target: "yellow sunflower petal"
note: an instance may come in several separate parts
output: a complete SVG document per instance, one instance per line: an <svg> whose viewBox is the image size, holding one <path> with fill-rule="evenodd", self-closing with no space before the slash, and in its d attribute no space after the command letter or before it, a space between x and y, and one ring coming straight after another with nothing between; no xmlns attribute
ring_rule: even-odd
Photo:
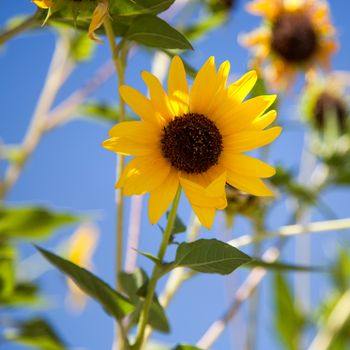
<svg viewBox="0 0 350 350"><path fill-rule="evenodd" d="M167 177L170 171L170 166L163 158L145 157L138 165L130 176L126 178L123 188L123 194L128 196L132 195L136 195L143 194L147 192L151 192L161 185Z"/></svg>
<svg viewBox="0 0 350 350"><path fill-rule="evenodd" d="M269 107L273 104L276 98L276 95L267 95L265 96L258 96L248 100L239 105L234 109L227 114L217 119L218 126L221 131L222 135L229 135L237 132L243 129L251 127L253 120L262 115L268 107Z"/></svg>
<svg viewBox="0 0 350 350"><path fill-rule="evenodd" d="M192 86L190 94L190 109L191 113L197 113L206 114L206 108L210 103L215 95L217 91L218 85L218 78L216 73L215 62L214 57L210 57L198 72Z"/></svg>
<svg viewBox="0 0 350 350"><path fill-rule="evenodd" d="M277 116L277 114L276 110L271 110L262 116L257 118L253 121L252 126L257 129L263 130L264 129L272 123L274 122Z"/></svg>
<svg viewBox="0 0 350 350"><path fill-rule="evenodd" d="M184 190L186 196L191 204L192 205L200 206L205 207L214 207L220 209L224 209L227 205L226 197L225 193L224 186L222 186L221 191L216 193L216 196L209 196L205 188L196 183L190 181L184 178L180 177L180 182ZM213 192L208 192L211 193Z"/></svg>
<svg viewBox="0 0 350 350"><path fill-rule="evenodd" d="M147 122L135 121L130 121L126 122L122 122L117 124L111 128L108 134L111 137L128 138L128 139L137 141L137 143L155 143L159 141L160 136L161 132L160 128L151 123Z"/></svg>
<svg viewBox="0 0 350 350"><path fill-rule="evenodd" d="M148 100L145 96L135 89L125 85L119 88L120 93L124 101L130 106L133 111L145 121L158 124L161 122L158 115L150 100Z"/></svg>
<svg viewBox="0 0 350 350"><path fill-rule="evenodd" d="M165 120L172 120L174 114L172 110L171 111L171 106L168 97L165 92L160 82L157 77L146 71L142 71L142 77L145 83L148 87L151 100L154 107L160 114Z"/></svg>
<svg viewBox="0 0 350 350"><path fill-rule="evenodd" d="M31 1L39 7L45 9L47 9L53 6L52 0L33 0Z"/></svg>
<svg viewBox="0 0 350 350"><path fill-rule="evenodd" d="M239 132L231 137L224 139L224 147L225 151L237 153L245 152L250 151L255 149L266 145L270 143L278 137L282 130L282 127L274 127L269 129L261 131L257 131L253 130Z"/></svg>
<svg viewBox="0 0 350 350"><path fill-rule="evenodd" d="M283 4L283 0L277 0L273 1L269 0L256 0L249 3L248 3L247 7L247 11L251 13L251 14L263 16L271 20L277 16Z"/></svg>
<svg viewBox="0 0 350 350"><path fill-rule="evenodd" d="M185 105L188 106L188 96L189 92L188 83L186 78L186 74L184 66L182 61L179 56L175 56L172 60L169 71L168 82L168 92L169 96L182 96L181 100L182 100Z"/></svg>
<svg viewBox="0 0 350 350"><path fill-rule="evenodd" d="M103 147L111 151L124 155L141 156L153 154L157 154L158 149L157 144L152 144L154 143L149 144L141 143L136 142L136 141L125 138L119 137L114 137L109 139L108 139L102 143Z"/></svg>
<svg viewBox="0 0 350 350"><path fill-rule="evenodd" d="M123 169L120 177L115 185L116 188L122 188L129 177L130 178L133 174L137 173L138 165L143 163L142 162L150 160L148 159L150 158L141 157L137 157L132 159L128 162L128 164Z"/></svg>
<svg viewBox="0 0 350 350"><path fill-rule="evenodd" d="M233 97L240 102L247 96L252 89L256 83L257 79L257 74L255 70L252 70L247 73L228 87L228 94L231 99Z"/></svg>
<svg viewBox="0 0 350 350"><path fill-rule="evenodd" d="M214 221L216 209L214 208L209 207L209 208L192 205L192 207L196 215L201 223L205 228L210 229L212 226Z"/></svg>
<svg viewBox="0 0 350 350"><path fill-rule="evenodd" d="M179 180L177 172L171 170L170 173L162 184L150 193L150 196L148 206L149 210L148 213L151 224L155 224L161 217L169 207L176 194L179 184Z"/></svg>
<svg viewBox="0 0 350 350"><path fill-rule="evenodd" d="M244 192L258 196L273 196L273 192L265 185L263 181L256 177L243 176L233 172L227 172L227 182L232 186Z"/></svg>
<svg viewBox="0 0 350 350"><path fill-rule="evenodd" d="M266 178L273 176L276 172L273 167L255 158L242 154L232 154L224 152L220 160L223 164L225 168L235 173L245 176L253 177Z"/></svg>
<svg viewBox="0 0 350 350"><path fill-rule="evenodd" d="M93 13L92 18L92 19L89 26L88 33L89 38L99 43L103 42L95 35L95 31L103 24L105 18L108 13L108 0L99 0L99 1Z"/></svg>

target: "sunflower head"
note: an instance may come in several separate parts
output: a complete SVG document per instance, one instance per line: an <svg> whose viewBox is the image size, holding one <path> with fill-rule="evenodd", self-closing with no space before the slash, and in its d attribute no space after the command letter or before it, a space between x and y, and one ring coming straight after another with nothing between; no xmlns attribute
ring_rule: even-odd
<svg viewBox="0 0 350 350"><path fill-rule="evenodd" d="M302 111L307 121L320 132L323 132L330 128L335 127L338 133L343 134L348 131L349 117L348 99L345 92L345 87L336 75L331 75L324 79L319 78L317 82L306 87L301 101Z"/></svg>
<svg viewBox="0 0 350 350"><path fill-rule="evenodd" d="M227 86L227 81L230 65L226 60L217 71L213 57L209 58L199 71L190 90L187 82L184 66L180 58L176 56L171 62L168 81L168 90L166 94L158 78L147 72L143 72L142 77L149 89L149 98L129 86L122 86L119 91L125 101L142 120L119 123L109 131L110 138L103 143L104 147L117 153L132 156L116 185L126 195L150 193L149 206L149 216L151 223L156 223L169 207L180 185L203 226L211 227L217 209L224 209L227 205L225 186L226 182L245 192L258 196L268 196L272 194L260 178L271 177L275 172L272 167L243 153L270 143L279 135L281 128L277 127L266 129L276 118L276 111L265 112L274 101L276 96L260 96L244 101L257 79L255 71L248 73L237 81Z"/></svg>
<svg viewBox="0 0 350 350"><path fill-rule="evenodd" d="M255 57L252 64L263 65L266 77L274 87L285 88L291 85L298 71L306 72L307 77L311 76L316 67L329 68L331 55L335 52L337 45L334 39L335 30L330 21L328 8L325 2L318 0L254 0L248 6L248 11L253 14L262 16L265 20L260 28L242 38L242 44L253 49Z"/></svg>

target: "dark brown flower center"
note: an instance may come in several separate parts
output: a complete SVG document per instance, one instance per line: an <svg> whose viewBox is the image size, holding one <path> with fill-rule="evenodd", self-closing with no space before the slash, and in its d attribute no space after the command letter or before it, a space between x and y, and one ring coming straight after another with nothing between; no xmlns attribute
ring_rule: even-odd
<svg viewBox="0 0 350 350"><path fill-rule="evenodd" d="M348 114L345 102L338 97L332 95L324 91L318 98L315 105L314 110L314 115L316 126L322 130L326 125L326 119L330 117L336 117L338 125L341 131L344 131L346 126L347 114Z"/></svg>
<svg viewBox="0 0 350 350"><path fill-rule="evenodd" d="M301 63L311 58L316 51L318 44L318 40L317 35L310 20L306 15L294 13L286 13L279 16L273 25L272 30L271 48L276 53L290 63Z"/></svg>
<svg viewBox="0 0 350 350"><path fill-rule="evenodd" d="M213 121L201 114L190 113L182 116L176 117L164 128L161 140L161 149L164 157L169 160L172 166L178 170L183 171L189 174L199 174L204 172L217 163L219 156L223 149L222 136Z"/></svg>

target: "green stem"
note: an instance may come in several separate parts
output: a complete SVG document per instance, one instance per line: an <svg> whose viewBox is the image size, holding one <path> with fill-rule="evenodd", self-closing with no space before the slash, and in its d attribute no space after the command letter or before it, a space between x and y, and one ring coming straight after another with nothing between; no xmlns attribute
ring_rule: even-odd
<svg viewBox="0 0 350 350"><path fill-rule="evenodd" d="M133 350L140 350L142 346L144 341L145 329L147 325L150 310L153 299L155 292L157 282L161 275L161 265L157 263L154 267L149 284L147 293L140 318L139 323L135 344L132 347ZM174 199L172 207L168 217L168 220L166 228L164 232L162 241L157 255L158 259L162 262L167 249L172 232L176 216L177 210L179 203L181 192L181 187L179 187L176 195Z"/></svg>
<svg viewBox="0 0 350 350"><path fill-rule="evenodd" d="M14 27L6 31L1 32L0 35L0 45L4 44L6 42L22 32L37 24L38 16L41 11L38 9L33 15L27 18L20 23Z"/></svg>
<svg viewBox="0 0 350 350"><path fill-rule="evenodd" d="M104 21L104 26L111 51L113 60L118 77L118 88L124 84L126 60L127 52L124 45L124 41L121 41L118 46L115 41L115 34L110 19L107 15ZM123 266L123 251L124 211L124 197L120 189L116 195L116 214L117 218L116 231L116 255L115 278L116 291L119 289L119 274L122 270ZM116 332L116 340L114 346L115 349L129 349L129 343L124 325L121 321L118 321ZM125 157L121 155L118 158L116 174L117 172L117 178L119 178L124 167ZM125 104L119 92L120 120L121 121L125 120ZM122 337L119 339L118 334Z"/></svg>

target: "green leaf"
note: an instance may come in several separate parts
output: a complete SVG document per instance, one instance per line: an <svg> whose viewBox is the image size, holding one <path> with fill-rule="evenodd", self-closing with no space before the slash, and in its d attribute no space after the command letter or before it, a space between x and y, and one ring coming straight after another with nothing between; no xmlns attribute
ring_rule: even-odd
<svg viewBox="0 0 350 350"><path fill-rule="evenodd" d="M274 297L275 303L275 308L276 312L274 314L275 319L274 322L279 335L286 348L292 350L297 350L301 348L301 338L303 329L305 325L305 319L300 311L297 307L291 291L289 285L281 274L276 274L275 279L275 293Z"/></svg>
<svg viewBox="0 0 350 350"><path fill-rule="evenodd" d="M126 32L126 39L134 41L146 46L164 49L193 49L188 40L179 32L161 19L153 15L140 15L135 18L131 24L127 33Z"/></svg>
<svg viewBox="0 0 350 350"><path fill-rule="evenodd" d="M308 272L328 272L328 269L324 267L312 266L307 266L291 264L280 262L269 262L258 259L253 258L252 262L251 260L247 265L244 266L251 268L249 267L262 267L268 269L275 270L283 272L289 271Z"/></svg>
<svg viewBox="0 0 350 350"><path fill-rule="evenodd" d="M71 213L63 212L54 212L42 207L19 207L21 208L12 207L10 208L0 208L0 237L5 236L11 238L41 239L48 236L56 229L62 226L77 222L79 218Z"/></svg>
<svg viewBox="0 0 350 350"><path fill-rule="evenodd" d="M187 267L199 272L225 274L229 274L242 264L246 264L252 260L249 256L228 244L215 239L201 239L194 242L180 244L177 250L174 264L177 266L182 266Z"/></svg>
<svg viewBox="0 0 350 350"><path fill-rule="evenodd" d="M191 345L183 344L179 344L181 345L178 345L174 348L171 350L203 350L195 346Z"/></svg>
<svg viewBox="0 0 350 350"><path fill-rule="evenodd" d="M161 262L158 257L155 256L149 253L145 252L135 249L136 252L137 250L137 253L147 258L156 264L161 264Z"/></svg>
<svg viewBox="0 0 350 350"><path fill-rule="evenodd" d="M87 117L90 117L94 119L106 122L113 123L120 121L120 113L119 108L106 103L99 103L95 102L93 103L88 103L81 106L79 110L79 113ZM127 115L125 120L131 120L135 119L131 115Z"/></svg>
<svg viewBox="0 0 350 350"><path fill-rule="evenodd" d="M86 33L79 32L73 36L70 42L70 56L78 63L89 60L93 54L96 47L96 45L86 34ZM68 33L63 32L62 35L66 35Z"/></svg>
<svg viewBox="0 0 350 350"><path fill-rule="evenodd" d="M191 40L197 40L201 37L202 37L207 33L223 24L224 21L227 20L227 14L223 12L219 12L217 13L212 15L198 21L194 24L184 29L183 32L186 37Z"/></svg>
<svg viewBox="0 0 350 350"><path fill-rule="evenodd" d="M147 291L149 281L148 277L143 269L138 269L132 273L121 272L119 275L119 280L122 288L129 297L135 306L135 310L131 317L133 324L135 324L138 322L143 305L145 292ZM155 295L151 306L148 323L153 328L161 332L166 333L170 333L170 327L165 311L159 302Z"/></svg>
<svg viewBox="0 0 350 350"><path fill-rule="evenodd" d="M39 291L38 286L33 283L27 282L18 282L14 287L11 294L0 298L0 304L9 307L33 307L41 305L42 300L39 295Z"/></svg>
<svg viewBox="0 0 350 350"><path fill-rule="evenodd" d="M0 301L10 296L13 292L15 284L15 269L14 264L16 256L16 252L14 248L10 245L5 243L1 243L0 246Z"/></svg>
<svg viewBox="0 0 350 350"><path fill-rule="evenodd" d="M89 271L80 267L69 261L41 248L37 247L41 254L51 263L62 272L71 278L79 287L103 306L106 312L118 319L121 319L132 312L134 308L130 300L125 297L121 294L114 290L107 284Z"/></svg>
<svg viewBox="0 0 350 350"><path fill-rule="evenodd" d="M185 232L187 228L180 218L176 215L173 227L172 233L173 235ZM169 212L166 213L167 219L169 215Z"/></svg>
<svg viewBox="0 0 350 350"><path fill-rule="evenodd" d="M16 323L14 330L9 331L5 332L5 337L7 340L15 342L24 345L37 348L43 350L63 350L67 348L49 323L45 320L36 318L28 321L20 322Z"/></svg>
<svg viewBox="0 0 350 350"><path fill-rule="evenodd" d="M133 1L127 0L119 0L111 2L109 10L112 16L130 16L148 13L155 14L161 13L167 9L173 4L175 0L137 0Z"/></svg>

